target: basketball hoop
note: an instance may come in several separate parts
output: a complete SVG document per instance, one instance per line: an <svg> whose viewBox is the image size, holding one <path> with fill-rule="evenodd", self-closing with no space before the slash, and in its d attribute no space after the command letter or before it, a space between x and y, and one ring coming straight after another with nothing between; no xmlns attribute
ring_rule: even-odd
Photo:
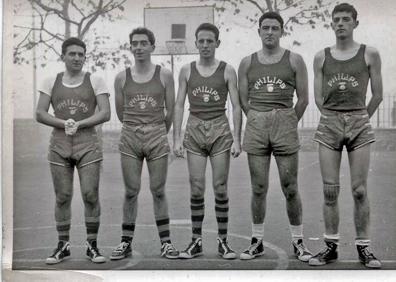
<svg viewBox="0 0 396 282"><path fill-rule="evenodd" d="M186 41L181 39L177 39L175 40L168 40L165 42L167 50L170 55L176 55L187 54L187 50L185 42Z"/></svg>

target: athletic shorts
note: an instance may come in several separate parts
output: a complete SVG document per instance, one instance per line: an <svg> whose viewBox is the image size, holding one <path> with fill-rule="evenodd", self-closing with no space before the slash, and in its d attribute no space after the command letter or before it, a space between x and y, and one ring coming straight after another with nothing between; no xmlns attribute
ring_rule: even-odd
<svg viewBox="0 0 396 282"><path fill-rule="evenodd" d="M323 109L318 127L313 140L333 150L342 151L344 144L346 147L348 152L352 151L370 143L375 142L375 137L374 132L370 124L369 117L367 110L359 110L344 112L334 111Z"/></svg>
<svg viewBox="0 0 396 282"><path fill-rule="evenodd" d="M233 142L233 137L230 130L228 120L225 114L219 117L209 120L204 120L200 119L195 116L190 114L187 123L183 144L186 150L194 154L200 155L205 157L210 156L214 156L230 150Z"/></svg>
<svg viewBox="0 0 396 282"><path fill-rule="evenodd" d="M170 150L165 123L147 124L139 124L123 123L122 128L119 149L120 153L137 159L142 159L146 158L147 161L155 160L169 154Z"/></svg>
<svg viewBox="0 0 396 282"><path fill-rule="evenodd" d="M52 132L49 149L48 160L51 164L68 167L73 167L75 166L79 168L92 163L100 161L103 159L103 155L102 150L96 130L93 126L89 128L78 129L76 133L72 136L66 135L64 129L55 128Z"/></svg>
<svg viewBox="0 0 396 282"><path fill-rule="evenodd" d="M243 150L249 154L258 155L269 155L272 153L275 155L287 155L295 153L299 150L300 146L299 141L298 130L297 132L298 119L293 108L289 108L285 109L275 109L265 112L261 112L250 109L248 112L243 143Z"/></svg>

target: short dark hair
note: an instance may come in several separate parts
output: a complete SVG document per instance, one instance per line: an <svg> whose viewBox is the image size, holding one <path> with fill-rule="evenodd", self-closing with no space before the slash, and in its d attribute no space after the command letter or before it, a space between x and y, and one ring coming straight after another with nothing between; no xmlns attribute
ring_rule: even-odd
<svg viewBox="0 0 396 282"><path fill-rule="evenodd" d="M358 15L357 11L354 6L347 3L342 3L335 6L332 12L332 17L334 17L334 14L338 12L347 12L352 14L352 18L356 21L357 19L357 15Z"/></svg>
<svg viewBox="0 0 396 282"><path fill-rule="evenodd" d="M262 23L264 19L274 19L276 20L280 23L282 30L284 25L284 21L283 19L280 15L279 13L275 12L265 12L259 19L259 28L260 28Z"/></svg>
<svg viewBox="0 0 396 282"><path fill-rule="evenodd" d="M195 36L197 40L199 31L204 30L210 31L214 33L216 41L219 39L219 29L214 25L210 23L203 23L199 25L195 32Z"/></svg>
<svg viewBox="0 0 396 282"><path fill-rule="evenodd" d="M151 45L155 45L155 37L153 32L147 28L145 27L139 27L134 29L133 29L131 33L129 35L130 44L132 44L132 40L134 35L137 34L142 34L147 35L148 39L151 44Z"/></svg>
<svg viewBox="0 0 396 282"><path fill-rule="evenodd" d="M67 51L67 48L72 45L76 45L82 47L84 50L84 54L86 51L86 44L80 39L76 37L71 37L67 39L62 43L62 55L65 55Z"/></svg>

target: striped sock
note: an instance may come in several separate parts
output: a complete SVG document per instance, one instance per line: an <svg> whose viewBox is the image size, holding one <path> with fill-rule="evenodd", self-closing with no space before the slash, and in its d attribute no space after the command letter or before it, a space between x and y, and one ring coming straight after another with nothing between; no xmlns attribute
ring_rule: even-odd
<svg viewBox="0 0 396 282"><path fill-rule="evenodd" d="M195 199L191 198L190 200L191 206L190 205L191 209L192 231L192 236L193 240L197 239L202 237L202 225L204 217L204 198L200 199Z"/></svg>
<svg viewBox="0 0 396 282"><path fill-rule="evenodd" d="M122 236L121 241L124 242L131 242L133 238L135 229L135 223L131 223L127 224L128 223L123 223L122 226Z"/></svg>
<svg viewBox="0 0 396 282"><path fill-rule="evenodd" d="M169 222L169 218L163 218L165 219L160 219L156 220L156 223L160 239L161 243L162 244L166 242L170 243L170 239Z"/></svg>
<svg viewBox="0 0 396 282"><path fill-rule="evenodd" d="M70 237L70 229L71 227L70 220L66 220L68 221L56 222L56 229L58 233L58 240L61 241L69 241Z"/></svg>
<svg viewBox="0 0 396 282"><path fill-rule="evenodd" d="M218 237L223 240L227 238L228 224L228 216L229 206L228 202L229 202L228 198L224 199L217 199L216 197L215 202L215 210L218 227Z"/></svg>
<svg viewBox="0 0 396 282"><path fill-rule="evenodd" d="M302 224L298 225L292 225L290 224L289 226L291 234L292 240L293 241L298 241L299 239L303 239L303 226Z"/></svg>
<svg viewBox="0 0 396 282"><path fill-rule="evenodd" d="M85 222L87 234L87 241L89 242L97 239L98 229L99 231L100 222L99 217L85 217Z"/></svg>

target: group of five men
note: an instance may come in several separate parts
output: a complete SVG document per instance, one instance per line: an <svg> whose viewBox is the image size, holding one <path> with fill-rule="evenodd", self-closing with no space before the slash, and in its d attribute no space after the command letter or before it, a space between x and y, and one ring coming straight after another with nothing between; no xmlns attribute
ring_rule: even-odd
<svg viewBox="0 0 396 282"><path fill-rule="evenodd" d="M242 109L247 118L242 150L247 151L252 191L251 203L252 237L250 246L240 254L240 259L248 260L264 255L263 239L271 153L276 158L282 191L285 197L294 253L298 259L313 265L322 265L337 259L339 212L338 214L339 174L343 145L347 148L350 164L357 248L360 261L367 267L378 268L382 265L369 248L369 206L367 196L367 179L371 143L376 141L369 121L382 99L381 61L378 52L373 48L354 42L353 33L358 24L356 8L346 3L336 5L332 13L332 27L336 36L336 44L318 53L314 60L314 87L315 101L322 115L314 138L319 144L319 158L323 181L324 203L323 208L325 227L324 240L327 248L313 256L303 243L302 206L297 184L299 140L297 125L308 104L308 78L306 66L301 56L279 46L283 32L283 18L275 12L267 12L260 17L258 33L262 42L262 49L244 58L241 62L237 74L232 66L215 58L215 51L220 46L219 31L213 24L203 23L196 29L196 46L199 51L199 59L181 68L176 103L173 77L170 71L151 62L151 55L155 47L154 33L145 28L134 29L129 37L135 64L116 75L114 84L116 112L122 126L119 148L125 191L123 210L121 243L113 250L110 260L122 259L132 254L132 240L134 235L143 160L147 162L156 223L161 244L161 257L187 259L202 255L202 225L204 217L205 172L208 157L212 168L216 220L218 224L218 254L226 260L238 257L230 247L227 240L229 201L227 191L230 157L238 157L241 152ZM72 37L62 44L62 58L66 67L65 71L45 80L41 88L37 111L37 120L54 128L51 138L48 158L56 194L55 217L59 240L58 246L45 263L55 264L70 256L69 238L74 166L78 170L85 209L85 218L87 233L87 254L94 263L105 262L97 246L100 211L98 188L100 164L102 153L94 126L110 120L109 93L102 79L82 70L87 46L80 40ZM190 202L192 230L192 241L181 253L171 244L168 209L165 187L170 149L167 137L173 121L173 152L178 157L183 157L186 151L191 192ZM183 141L181 131L185 97L189 98L190 110ZM233 135L224 108L229 93L232 105ZM366 92L369 79L371 83L372 98L366 107ZM54 109L54 115L47 113L51 104ZM293 108L294 92L298 98Z"/></svg>

